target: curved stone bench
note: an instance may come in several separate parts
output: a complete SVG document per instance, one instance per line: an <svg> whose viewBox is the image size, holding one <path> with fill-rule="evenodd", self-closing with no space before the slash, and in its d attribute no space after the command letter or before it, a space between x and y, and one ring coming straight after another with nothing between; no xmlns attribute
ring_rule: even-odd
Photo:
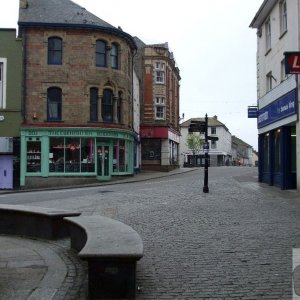
<svg viewBox="0 0 300 300"><path fill-rule="evenodd" d="M64 217L80 216L80 212L33 206L0 204L0 233L4 234L21 235L46 239L56 239L69 236L68 226L64 220Z"/></svg>
<svg viewBox="0 0 300 300"><path fill-rule="evenodd" d="M109 298L120 299L134 299L136 288L136 263L143 255L143 243L138 233L129 226L116 220L100 216L81 216L77 217L66 217L70 228L71 242L71 247L78 252L79 257L87 261L88 265L89 299L105 299Z"/></svg>

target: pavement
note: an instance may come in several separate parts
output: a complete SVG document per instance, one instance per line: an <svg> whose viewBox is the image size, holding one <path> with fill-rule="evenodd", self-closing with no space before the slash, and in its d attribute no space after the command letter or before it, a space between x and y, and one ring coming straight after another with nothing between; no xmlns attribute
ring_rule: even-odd
<svg viewBox="0 0 300 300"><path fill-rule="evenodd" d="M292 271L292 249L298 249L300 262L300 208L299 195L295 190L283 191L277 188L258 183L254 168L249 172L246 168L233 178L229 177L238 169L223 167L211 169L210 190L209 194L199 193L197 176L186 176L177 190L178 197L164 196L164 192L175 188L177 177L164 182L164 186L154 185L143 187L144 193L138 201L132 200L132 194L125 186L110 193L105 188L105 201L98 202L102 195L98 191L98 198L90 201L95 207L85 207L86 197L81 200L69 198L63 205L67 206L75 202L89 214L96 212L102 215L114 217L134 228L142 237L146 254L139 262L137 273L138 287L137 300L170 299L182 300L219 299L292 299L291 275ZM54 241L26 238L16 236L0 235L0 300L87 300L87 267L70 247L69 239ZM142 181L176 175L185 172L196 172L200 169L181 168L167 173L157 172L142 172L132 177L115 179L109 182L101 182L90 186L103 186ZM59 205L62 198L48 202L54 207ZM19 193L25 191L0 191L0 195L5 197L5 193ZM118 195L122 195L122 203L118 202ZM117 193L124 188L127 194Z"/></svg>
<svg viewBox="0 0 300 300"><path fill-rule="evenodd" d="M79 300L87 299L86 291L87 275L87 267L84 262L80 261L77 257L76 253L71 249L69 239L63 239L55 241L27 238L16 236L0 235L0 300L63 300L74 299ZM142 181L174 175L181 173L194 171L194 168L180 168L169 172L160 172L144 171L132 177L121 178L115 179L109 182L100 182L97 184L91 184L87 186L100 186ZM27 190L0 190L0 194L9 194L14 193L38 191L38 189L29 189ZM74 185L69 187L74 189Z"/></svg>

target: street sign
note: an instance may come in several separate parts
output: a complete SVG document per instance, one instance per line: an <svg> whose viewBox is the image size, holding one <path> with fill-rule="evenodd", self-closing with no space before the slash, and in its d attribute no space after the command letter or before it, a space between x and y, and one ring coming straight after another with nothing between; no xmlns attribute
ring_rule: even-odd
<svg viewBox="0 0 300 300"><path fill-rule="evenodd" d="M210 136L208 136L207 139L213 141L217 141L220 139L218 137Z"/></svg>
<svg viewBox="0 0 300 300"><path fill-rule="evenodd" d="M285 60L285 73L288 74L300 74L300 52L295 52L284 52Z"/></svg>
<svg viewBox="0 0 300 300"><path fill-rule="evenodd" d="M248 106L248 118L257 118L258 114L258 107L256 106Z"/></svg>
<svg viewBox="0 0 300 300"><path fill-rule="evenodd" d="M198 121L192 120L190 125L188 129L188 133L195 132L205 133L206 129L206 123L203 121Z"/></svg>

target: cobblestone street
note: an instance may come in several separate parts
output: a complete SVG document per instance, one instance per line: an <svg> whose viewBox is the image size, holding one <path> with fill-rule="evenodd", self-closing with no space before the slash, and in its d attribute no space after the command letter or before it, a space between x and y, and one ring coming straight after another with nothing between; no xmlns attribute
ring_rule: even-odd
<svg viewBox="0 0 300 300"><path fill-rule="evenodd" d="M82 211L84 215L102 215L119 220L133 227L140 235L144 244L144 257L137 263L137 300L154 299L292 299L292 248L300 248L300 198L296 191L282 191L277 188L257 183L257 168L243 167L221 167L209 169L209 193L203 193L203 169L194 170L187 173L144 181L111 185L80 189L16 194L1 198L2 201L49 207L76 209ZM78 290L81 283L71 283L75 289L78 284Z"/></svg>

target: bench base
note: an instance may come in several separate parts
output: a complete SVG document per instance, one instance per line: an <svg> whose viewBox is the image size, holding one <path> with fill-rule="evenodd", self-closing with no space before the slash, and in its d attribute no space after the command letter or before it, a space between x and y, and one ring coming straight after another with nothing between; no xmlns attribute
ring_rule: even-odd
<svg viewBox="0 0 300 300"><path fill-rule="evenodd" d="M135 299L136 287L136 261L118 261L90 259L88 261L89 295L89 299Z"/></svg>

